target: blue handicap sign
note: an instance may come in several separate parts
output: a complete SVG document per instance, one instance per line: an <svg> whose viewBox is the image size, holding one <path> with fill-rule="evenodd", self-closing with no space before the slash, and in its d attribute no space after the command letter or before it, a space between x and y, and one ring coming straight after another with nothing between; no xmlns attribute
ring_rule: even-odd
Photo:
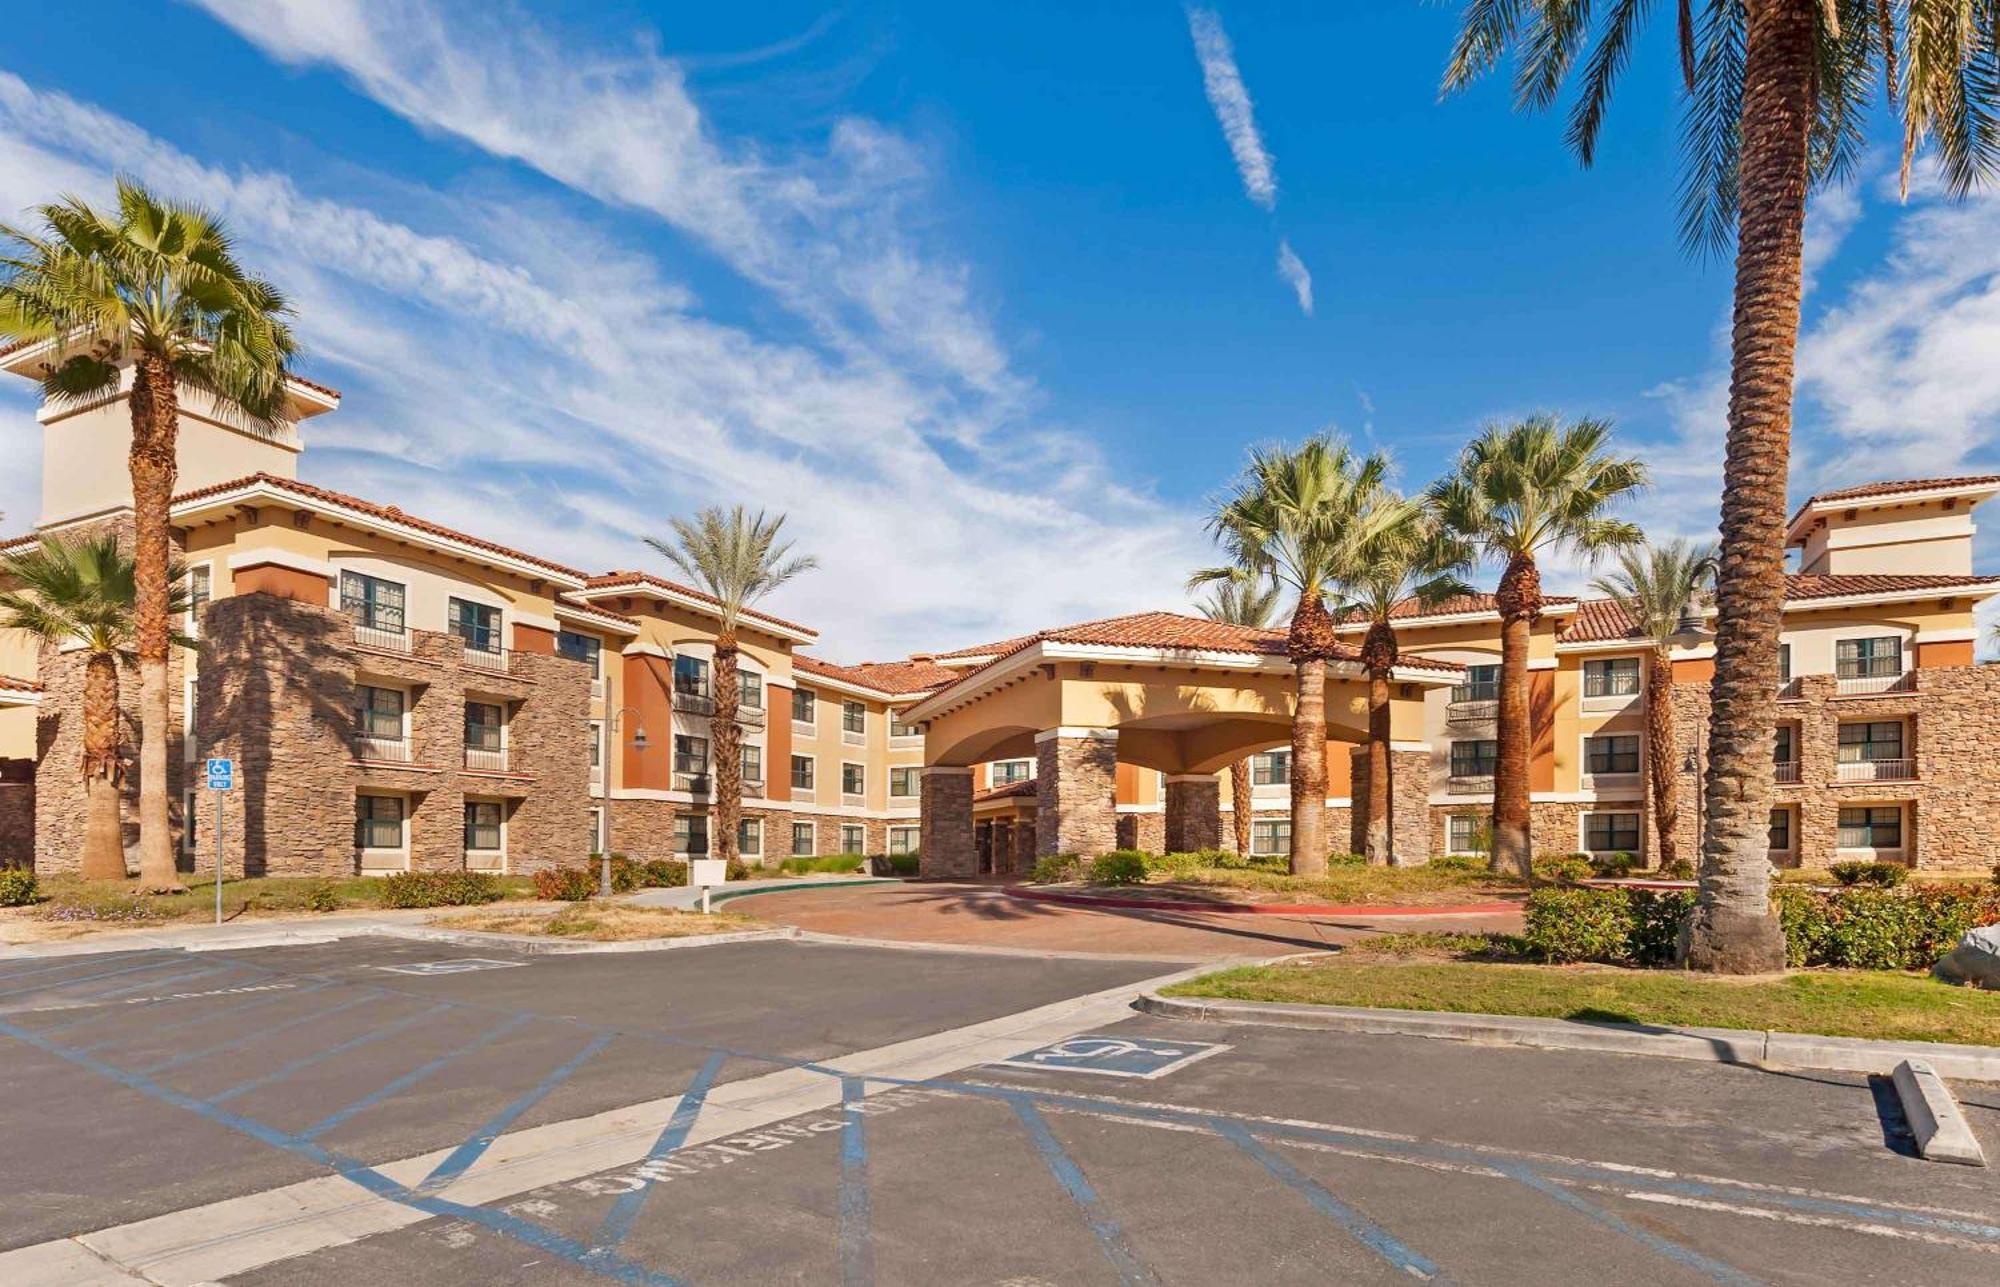
<svg viewBox="0 0 2000 1287"><path fill-rule="evenodd" d="M232 759L224 758L211 758L206 761L206 771L207 789L211 791L233 791L234 781L234 764Z"/></svg>
<svg viewBox="0 0 2000 1287"><path fill-rule="evenodd" d="M1231 1049L1229 1045L1138 1036L1127 1037L1099 1034L1077 1036L999 1061L993 1066L1039 1070L1075 1072L1144 1079L1159 1078L1193 1062Z"/></svg>

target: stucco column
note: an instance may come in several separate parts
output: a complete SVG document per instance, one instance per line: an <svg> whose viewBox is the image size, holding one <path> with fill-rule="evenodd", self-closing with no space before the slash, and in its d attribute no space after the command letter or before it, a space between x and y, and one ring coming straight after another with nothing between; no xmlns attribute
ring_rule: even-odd
<svg viewBox="0 0 2000 1287"><path fill-rule="evenodd" d="M1172 775L1165 778L1164 851L1182 853L1221 848L1222 826L1220 808L1220 780L1213 774L1200 775Z"/></svg>
<svg viewBox="0 0 2000 1287"><path fill-rule="evenodd" d="M920 876L927 878L969 878L977 875L978 862L972 819L972 770L968 767L924 767L920 777Z"/></svg>
<svg viewBox="0 0 2000 1287"><path fill-rule="evenodd" d="M1117 731L1113 729L1061 727L1037 734L1037 852L1044 856L1068 852L1094 857L1117 848L1116 801Z"/></svg>
<svg viewBox="0 0 2000 1287"><path fill-rule="evenodd" d="M1390 756L1391 788L1391 864L1402 867L1427 864L1431 855L1429 788L1431 753L1426 743L1391 743Z"/></svg>

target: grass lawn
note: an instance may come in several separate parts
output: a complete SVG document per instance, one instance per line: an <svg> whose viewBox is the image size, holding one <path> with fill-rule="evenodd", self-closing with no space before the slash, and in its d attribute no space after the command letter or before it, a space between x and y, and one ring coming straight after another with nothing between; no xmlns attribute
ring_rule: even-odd
<svg viewBox="0 0 2000 1287"><path fill-rule="evenodd" d="M1339 958L1220 971L1164 990L1168 995L1251 1001L1317 1004L1767 1030L1882 1039L2000 1045L2000 993L1953 986L1922 975L1858 970L1798 971L1782 978L1746 981L1607 967L1492 964L1454 960L1396 959L1392 954L1362 954L1369 959Z"/></svg>
<svg viewBox="0 0 2000 1287"><path fill-rule="evenodd" d="M1204 868L1183 872L1155 873L1146 884L1122 886L1089 886L1090 894L1146 898L1177 898L1259 902L1440 906L1489 901L1524 892L1525 886L1519 881L1480 869L1439 866L1397 868L1336 864L1324 876L1304 877L1253 869Z"/></svg>
<svg viewBox="0 0 2000 1287"><path fill-rule="evenodd" d="M50 877L39 882L41 899L30 906L0 910L0 940L75 936L102 929L206 921L214 916L214 885L196 880L186 892L166 895L141 895L136 880L89 882L72 877ZM223 881L223 913L226 920L311 914L308 894L321 889L330 892L339 910L372 910L380 907L381 881L371 877L332 879L262 877ZM532 882L525 877L497 877L504 898L534 898Z"/></svg>
<svg viewBox="0 0 2000 1287"><path fill-rule="evenodd" d="M570 938L591 941L624 941L735 932L770 928L764 923L745 916L577 902L553 914L543 912L501 909L455 913L432 920L431 925L451 929Z"/></svg>

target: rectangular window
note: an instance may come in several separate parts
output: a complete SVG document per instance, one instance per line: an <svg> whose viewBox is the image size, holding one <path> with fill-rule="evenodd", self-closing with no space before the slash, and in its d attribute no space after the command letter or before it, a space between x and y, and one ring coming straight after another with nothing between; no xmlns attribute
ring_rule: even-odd
<svg viewBox="0 0 2000 1287"><path fill-rule="evenodd" d="M590 730L590 765L593 770L601 769L603 758L604 725L597 721L591 721L589 726Z"/></svg>
<svg viewBox="0 0 2000 1287"><path fill-rule="evenodd" d="M1791 665L1791 645L1787 643L1781 643L1779 647L1779 669L1781 682L1787 682L1792 678Z"/></svg>
<svg viewBox="0 0 2000 1287"><path fill-rule="evenodd" d="M812 756L795 754L790 757L791 761L791 784L794 790L812 792L815 788L815 760Z"/></svg>
<svg viewBox="0 0 2000 1287"><path fill-rule="evenodd" d="M890 771L890 796L901 798L915 798L919 793L920 769L913 767L892 767Z"/></svg>
<svg viewBox="0 0 2000 1287"><path fill-rule="evenodd" d="M198 636L202 611L212 598L212 565L200 564L189 568L187 572L187 609L186 624L188 635Z"/></svg>
<svg viewBox="0 0 2000 1287"><path fill-rule="evenodd" d="M698 657L675 655L673 668L675 693L700 697L709 697L709 669L707 660Z"/></svg>
<svg viewBox="0 0 2000 1287"><path fill-rule="evenodd" d="M1450 745L1449 775L1453 778L1476 778L1494 776L1497 764L1497 740L1492 739L1454 740Z"/></svg>
<svg viewBox="0 0 2000 1287"><path fill-rule="evenodd" d="M762 820L758 818L744 818L739 820L738 829L738 853L748 857L761 857L763 850L763 827Z"/></svg>
<svg viewBox="0 0 2000 1287"><path fill-rule="evenodd" d="M674 816L674 847L676 852L691 856L703 856L709 852L708 822L706 815L682 814Z"/></svg>
<svg viewBox="0 0 2000 1287"><path fill-rule="evenodd" d="M1792 849L1791 834L1791 810L1784 808L1775 808L1770 811L1768 848L1776 852L1788 852Z"/></svg>
<svg viewBox="0 0 2000 1287"><path fill-rule="evenodd" d="M754 745L744 745L739 748L741 753L741 775L744 780L754 782L763 782L762 748Z"/></svg>
<svg viewBox="0 0 2000 1287"><path fill-rule="evenodd" d="M1289 853L1291 844L1291 822L1287 819L1255 820L1252 825L1252 853L1259 855L1273 855Z"/></svg>
<svg viewBox="0 0 2000 1287"><path fill-rule="evenodd" d="M861 795L865 793L865 765L845 761L842 765L842 792L847 795Z"/></svg>
<svg viewBox="0 0 2000 1287"><path fill-rule="evenodd" d="M1836 640L1836 678L1843 679L1892 677L1903 674L1901 640L1898 636Z"/></svg>
<svg viewBox="0 0 2000 1287"><path fill-rule="evenodd" d="M602 677L602 641L595 637L563 629L557 635L557 651L559 655L586 664L593 678Z"/></svg>
<svg viewBox="0 0 2000 1287"><path fill-rule="evenodd" d="M1478 814L1452 814L1448 822L1448 852L1455 854L1481 853L1485 851L1482 830L1486 820Z"/></svg>
<svg viewBox="0 0 2000 1287"><path fill-rule="evenodd" d="M1500 667L1496 664L1468 665L1466 682L1454 687L1450 695L1450 700L1460 702L1492 701L1498 697Z"/></svg>
<svg viewBox="0 0 2000 1287"><path fill-rule="evenodd" d="M355 619L358 625L373 630L401 635L405 628L405 609L406 589L404 585L357 572L346 571L341 574L341 610Z"/></svg>
<svg viewBox="0 0 2000 1287"><path fill-rule="evenodd" d="M1640 849L1640 813L1594 813L1585 816L1585 849L1592 852L1620 852L1637 853Z"/></svg>
<svg viewBox="0 0 2000 1287"><path fill-rule="evenodd" d="M1278 750L1252 756L1251 778L1253 786L1285 785L1289 783L1290 751Z"/></svg>
<svg viewBox="0 0 2000 1287"><path fill-rule="evenodd" d="M1774 764L1786 764L1794 762L1798 759L1794 724L1781 723L1775 726L1774 737Z"/></svg>
<svg viewBox="0 0 2000 1287"><path fill-rule="evenodd" d="M1897 850L1902 848L1902 809L1898 806L1881 807L1843 807L1838 812L1838 847L1843 848L1865 848Z"/></svg>
<svg viewBox="0 0 2000 1287"><path fill-rule="evenodd" d="M894 738L909 738L921 736L923 730L919 725L906 723L902 720L900 711L892 709L890 713L890 736Z"/></svg>
<svg viewBox="0 0 2000 1287"><path fill-rule="evenodd" d="M1604 735L1585 738L1585 747L1587 770L1590 774L1637 774L1640 770L1640 738L1636 735Z"/></svg>
<svg viewBox="0 0 2000 1287"><path fill-rule="evenodd" d="M358 848L396 850L403 848L404 801L399 797L367 795L358 795L356 803L356 829L355 842Z"/></svg>
<svg viewBox="0 0 2000 1287"><path fill-rule="evenodd" d="M709 739L676 734L673 739L674 755L674 774L700 775L708 772Z"/></svg>
<svg viewBox="0 0 2000 1287"><path fill-rule="evenodd" d="M448 631L460 637L468 650L497 654L502 650L501 621L500 609L458 598L448 600Z"/></svg>
<svg viewBox="0 0 2000 1287"><path fill-rule="evenodd" d="M1903 759L1903 724L1897 721L1884 722L1846 723L1839 724L1837 758L1840 763L1853 763Z"/></svg>
<svg viewBox="0 0 2000 1287"><path fill-rule="evenodd" d="M498 751L502 746L502 730L504 714L500 705L468 701L465 706L464 729L464 743L467 750Z"/></svg>
<svg viewBox="0 0 2000 1287"><path fill-rule="evenodd" d="M997 787L1028 780L1033 776L1033 762L1028 760L996 761L989 766L989 781L991 786Z"/></svg>
<svg viewBox="0 0 2000 1287"><path fill-rule="evenodd" d="M467 851L494 852L502 849L502 829L501 806L498 802L466 801L464 805L464 843Z"/></svg>
<svg viewBox="0 0 2000 1287"><path fill-rule="evenodd" d="M816 725L816 698L812 690L800 687L793 690L792 699L792 718L795 722L807 725Z"/></svg>
<svg viewBox="0 0 2000 1287"><path fill-rule="evenodd" d="M764 710L765 700L762 675L752 672L742 672L739 676L740 691L739 704L742 708Z"/></svg>
<svg viewBox="0 0 2000 1287"><path fill-rule="evenodd" d="M865 734L866 724L866 708L864 703L857 701L843 701L842 720L843 733L852 734Z"/></svg>
<svg viewBox="0 0 2000 1287"><path fill-rule="evenodd" d="M793 822L791 829L791 854L797 857L815 857L816 847L815 828L812 822Z"/></svg>
<svg viewBox="0 0 2000 1287"><path fill-rule="evenodd" d="M897 826L888 828L888 853L893 854L909 854L918 852L920 844L920 828L915 826Z"/></svg>
<svg viewBox="0 0 2000 1287"><path fill-rule="evenodd" d="M405 694L399 690L364 685L356 687L356 733L364 737L400 741L403 736L403 720L405 705Z"/></svg>
<svg viewBox="0 0 2000 1287"><path fill-rule="evenodd" d="M591 852L593 856L600 855L605 851L606 841L603 808L594 806L590 809L592 846Z"/></svg>
<svg viewBox="0 0 2000 1287"><path fill-rule="evenodd" d="M862 854L865 850L865 829L862 825L850 825L841 826L841 842L843 854Z"/></svg>
<svg viewBox="0 0 2000 1287"><path fill-rule="evenodd" d="M1635 695L1640 691L1641 659L1634 657L1587 660L1584 667L1584 697L1590 697Z"/></svg>

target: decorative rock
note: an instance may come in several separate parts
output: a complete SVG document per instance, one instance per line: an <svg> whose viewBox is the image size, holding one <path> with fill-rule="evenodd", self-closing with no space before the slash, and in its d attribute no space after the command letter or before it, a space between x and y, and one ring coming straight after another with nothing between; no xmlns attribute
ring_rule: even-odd
<svg viewBox="0 0 2000 1287"><path fill-rule="evenodd" d="M1973 984L1986 989L2000 990L2000 925L1989 925L1968 931L1956 947L1936 964L1933 971L1937 976L1951 982Z"/></svg>

